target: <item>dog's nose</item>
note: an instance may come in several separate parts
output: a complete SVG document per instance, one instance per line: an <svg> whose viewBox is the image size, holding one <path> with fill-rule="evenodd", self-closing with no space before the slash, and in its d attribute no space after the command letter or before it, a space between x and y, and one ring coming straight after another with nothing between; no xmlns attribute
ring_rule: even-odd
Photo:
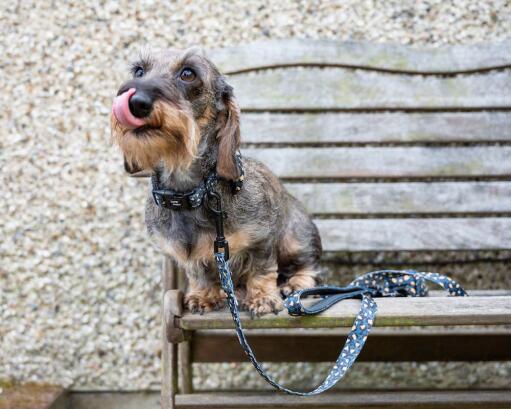
<svg viewBox="0 0 511 409"><path fill-rule="evenodd" d="M135 117L140 118L146 118L151 113L153 102L150 96L143 92L137 90L135 94L129 99L129 110Z"/></svg>

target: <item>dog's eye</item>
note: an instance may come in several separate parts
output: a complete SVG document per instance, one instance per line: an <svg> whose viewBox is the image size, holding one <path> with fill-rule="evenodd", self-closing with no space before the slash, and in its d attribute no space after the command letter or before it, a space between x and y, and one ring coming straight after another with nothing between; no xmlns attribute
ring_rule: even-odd
<svg viewBox="0 0 511 409"><path fill-rule="evenodd" d="M189 68L185 68L181 71L180 76L181 80L185 81L186 82L191 82L195 80L196 76L195 72L191 69Z"/></svg>
<svg viewBox="0 0 511 409"><path fill-rule="evenodd" d="M136 67L133 72L133 74L135 78L139 78L143 76L144 74L145 73L143 68L141 67Z"/></svg>

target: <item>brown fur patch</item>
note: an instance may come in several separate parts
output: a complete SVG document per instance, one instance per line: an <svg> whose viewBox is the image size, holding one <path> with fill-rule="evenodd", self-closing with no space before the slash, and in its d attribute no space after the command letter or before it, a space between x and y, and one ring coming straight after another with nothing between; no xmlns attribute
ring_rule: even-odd
<svg viewBox="0 0 511 409"><path fill-rule="evenodd" d="M247 248L250 244L250 235L244 231L240 230L236 232L226 236L227 240L229 243L229 248L231 253L234 254Z"/></svg>
<svg viewBox="0 0 511 409"><path fill-rule="evenodd" d="M179 242L166 240L160 233L153 236L155 243L161 250L175 259L179 264L184 265L199 262L204 263L213 260L213 250L214 236L210 234L201 234L193 245L190 254ZM229 241L230 254L234 255L248 247L250 244L250 237L248 233L240 230L232 234L227 235L226 239Z"/></svg>
<svg viewBox="0 0 511 409"><path fill-rule="evenodd" d="M259 274L253 274L248 277L246 286L247 290L245 299L242 305L246 308L249 309L252 314L257 316L272 312L276 313L282 309L283 305L279 290L277 286L277 279L278 275L276 271L275 273Z"/></svg>
<svg viewBox="0 0 511 409"><path fill-rule="evenodd" d="M284 254L290 255L294 255L298 253L302 250L302 247L297 239L291 234L285 234L281 242L281 248Z"/></svg>
<svg viewBox="0 0 511 409"><path fill-rule="evenodd" d="M123 153L126 162L131 168L148 169L153 169L161 159L167 168L172 170L179 169L186 169L192 162L196 155L200 136L200 132L196 125L191 113L162 101L156 101L150 116L146 122L147 129L141 130L131 130L124 127L117 120L112 113L111 118L112 138L118 145Z"/></svg>
<svg viewBox="0 0 511 409"><path fill-rule="evenodd" d="M305 268L306 269L299 270L292 276L288 280L281 288L281 292L287 297L291 292L302 289L314 287L316 286L316 280L317 272L311 269Z"/></svg>
<svg viewBox="0 0 511 409"><path fill-rule="evenodd" d="M210 106L207 106L204 112L201 116L201 117L196 120L196 122L200 129L201 129L207 125L213 120L214 116L214 114Z"/></svg>
<svg viewBox="0 0 511 409"><path fill-rule="evenodd" d="M185 304L188 309L193 312L206 312L221 309L225 304L226 296L224 292L218 284L205 288L200 286L197 281L189 278L189 287L186 295L185 296Z"/></svg>

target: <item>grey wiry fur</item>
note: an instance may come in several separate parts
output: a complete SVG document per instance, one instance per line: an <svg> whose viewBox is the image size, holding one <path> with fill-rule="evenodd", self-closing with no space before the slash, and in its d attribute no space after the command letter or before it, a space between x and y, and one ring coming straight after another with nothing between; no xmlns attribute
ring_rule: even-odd
<svg viewBox="0 0 511 409"><path fill-rule="evenodd" d="M163 186L184 191L193 188L216 166L217 173L224 178L218 185L228 217L224 225L231 252L231 267L239 295L243 297L243 305L256 315L277 311L282 308L281 292L286 294L295 289L313 286L317 283L321 250L320 238L316 227L299 202L286 191L275 175L260 162L244 157L245 180L242 191L233 196L228 182L239 176L233 157L239 146L239 110L231 88L212 63L194 50L183 51L171 50L164 53L146 56L143 61L136 63L144 68L144 76L129 81L120 88L120 93L132 87L145 90L154 96L155 108L148 118L148 126L134 130L123 129L113 116L112 121L113 136L122 149L128 171L159 167ZM174 211L158 208L149 196L146 207L146 222L150 236L162 251L170 255L185 272L189 282L185 302L192 311L208 311L224 305L224 295L220 289L212 254L215 231L212 217L205 207L194 210ZM193 82L184 82L179 76L185 66L197 73Z"/></svg>

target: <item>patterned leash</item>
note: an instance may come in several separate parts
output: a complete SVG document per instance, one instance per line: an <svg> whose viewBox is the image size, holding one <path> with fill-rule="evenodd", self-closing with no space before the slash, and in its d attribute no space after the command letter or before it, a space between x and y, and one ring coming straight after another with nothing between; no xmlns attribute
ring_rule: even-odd
<svg viewBox="0 0 511 409"><path fill-rule="evenodd" d="M222 287L226 294L230 311L233 318L238 339L242 347L255 368L266 381L276 388L289 394L303 396L310 396L319 394L331 388L344 377L348 370L352 366L362 349L373 325L378 306L372 297L381 297L426 296L428 291L425 281L430 281L443 287L452 296L467 296L466 292L453 280L443 275L435 273L426 273L409 270L404 271L390 270L377 271L368 273L358 278L345 287L324 286L296 291L289 295L284 302L289 314L294 316L313 315L322 312L341 300L354 298L362 300L360 310L349 333L345 344L335 363L325 379L320 385L310 392L294 391L284 387L275 381L265 370L257 360L245 336L240 319L238 303L235 294L229 266L224 253L216 252L215 256ZM310 306L306 307L302 304L301 299L312 295L321 296L321 300Z"/></svg>
<svg viewBox="0 0 511 409"><path fill-rule="evenodd" d="M354 280L346 287L325 286L306 289L291 293L284 301L284 305L288 310L289 315L298 316L318 314L345 299L361 299L361 306L345 343L335 363L325 379L320 385L310 392L293 391L280 385L269 375L257 360L245 336L239 314L239 308L234 289L231 272L229 268L229 248L228 243L224 236L223 221L226 216L222 209L221 198L219 194L213 191L209 191L207 205L216 217L215 221L217 234L214 244L214 254L222 287L227 296L228 305L235 325L235 329L240 343L252 364L262 377L275 388L292 395L307 396L317 395L331 388L344 377L348 370L352 366L362 349L373 325L377 310L377 305L372 297L403 297L407 296L418 297L426 296L428 292L426 281L435 283L446 289L451 296L468 296L458 283L446 276L435 273L427 273L410 270L401 271L397 270L383 270L368 273ZM321 296L319 300L313 304L306 307L302 303L302 299L310 296Z"/></svg>

